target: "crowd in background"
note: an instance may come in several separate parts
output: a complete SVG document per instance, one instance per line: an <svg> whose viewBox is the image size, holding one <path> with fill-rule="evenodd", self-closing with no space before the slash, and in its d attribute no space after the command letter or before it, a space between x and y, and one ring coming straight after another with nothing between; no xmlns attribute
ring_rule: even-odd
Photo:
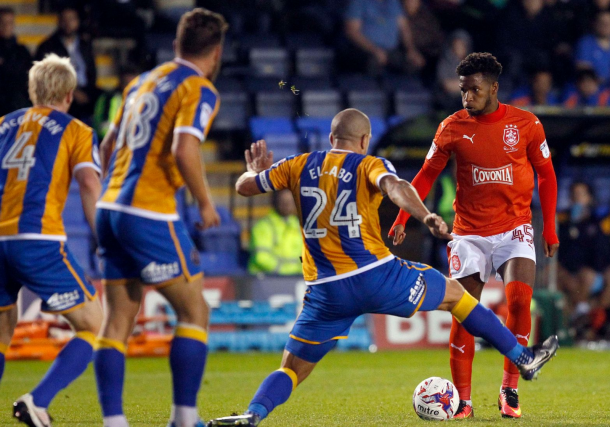
<svg viewBox="0 0 610 427"><path fill-rule="evenodd" d="M58 28L31 53L15 38L15 13L10 9L0 8L0 116L30 104L27 93L27 72L32 62L51 52L69 57L77 72L78 86L70 113L95 127L102 137L120 104L122 88L142 70L155 65L154 48L147 43L145 33L173 33L178 18L184 10L197 6L203 6L224 14L231 25L230 34L268 34L309 33L321 36L327 45L335 48L337 73L359 73L377 77L385 73L401 73L417 79L434 94L436 107L450 112L462 108L455 66L471 51L491 51L505 67L501 81L501 100L517 106L607 106L610 102L610 0L198 0L164 1L156 0L117 0L77 2L66 0L47 0L40 3L40 10L58 12ZM570 209L559 214L559 236L561 240L559 286L568 297L568 313L582 338L610 338L610 218L606 209L596 205L590 186L583 182L572 184ZM250 272L297 274L300 239L283 239L278 236L293 235L298 228L295 215L279 195L276 199L273 212L252 229ZM97 76L92 44L94 37L130 37L136 41L136 47L119 69L120 84L114 91L104 92L96 87ZM451 204L441 196L441 208ZM452 186L444 181L445 191Z"/></svg>

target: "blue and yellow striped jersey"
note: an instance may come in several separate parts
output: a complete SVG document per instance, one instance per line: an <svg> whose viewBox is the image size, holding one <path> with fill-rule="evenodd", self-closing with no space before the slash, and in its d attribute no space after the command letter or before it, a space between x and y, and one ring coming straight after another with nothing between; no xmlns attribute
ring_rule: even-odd
<svg viewBox="0 0 610 427"><path fill-rule="evenodd" d="M45 106L39 106L26 109L19 110L0 118L0 240L19 239L66 240L62 217L62 213L69 191L72 175L81 168L90 167L100 173L97 137L91 128L69 115Z"/></svg>
<svg viewBox="0 0 610 427"><path fill-rule="evenodd" d="M102 194L98 207L126 212L149 218L169 221L179 219L176 210L175 193L184 183L171 151L172 140L175 133L189 133L204 141L219 107L219 96L212 83L190 62L177 58L139 76L125 90L123 103L112 126L117 135L115 146L110 161L108 176L104 179Z"/></svg>
<svg viewBox="0 0 610 427"><path fill-rule="evenodd" d="M255 178L261 192L289 189L294 196L301 223L305 243L303 251L303 267L304 277L308 284L318 284L351 276L370 269L394 258L381 238L378 208L383 198L378 184L383 176L397 174L390 162L381 158L354 153L350 151L335 150L302 154L279 161L268 170L262 172Z"/></svg>

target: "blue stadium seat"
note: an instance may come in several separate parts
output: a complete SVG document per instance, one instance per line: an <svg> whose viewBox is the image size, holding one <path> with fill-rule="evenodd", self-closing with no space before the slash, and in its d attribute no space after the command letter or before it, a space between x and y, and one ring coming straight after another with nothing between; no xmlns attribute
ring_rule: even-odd
<svg viewBox="0 0 610 427"><path fill-rule="evenodd" d="M301 133L303 137L307 142L308 151L325 150L328 148L328 138L332 121L332 117L323 118L313 117L301 117L296 120L296 127Z"/></svg>
<svg viewBox="0 0 610 427"><path fill-rule="evenodd" d="M390 74L383 77L381 82L383 90L387 92L391 93L399 91L417 92L424 89L423 84L419 78L400 74Z"/></svg>
<svg viewBox="0 0 610 427"><path fill-rule="evenodd" d="M238 254L231 252L199 252L202 269L207 276L230 276L244 274L245 272L239 263Z"/></svg>
<svg viewBox="0 0 610 427"><path fill-rule="evenodd" d="M349 91L347 97L349 107L358 109L366 114L370 117L384 117L387 115L388 103L386 94L383 91L378 90L374 91Z"/></svg>
<svg viewBox="0 0 610 427"><path fill-rule="evenodd" d="M411 92L399 91L395 93L395 98L394 103L395 107L395 111L397 115L407 119L430 113L432 110L432 97L431 93L425 90L420 90L415 92Z"/></svg>
<svg viewBox="0 0 610 427"><path fill-rule="evenodd" d="M243 92L245 89L243 82L239 79L234 77L230 77L222 76L217 79L214 84L215 88L223 95L222 102L224 108L224 96L226 93Z"/></svg>
<svg viewBox="0 0 610 427"><path fill-rule="evenodd" d="M250 50L249 55L251 72L253 76L260 77L266 77L285 78L290 74L289 65L289 56L287 50L280 48L256 48Z"/></svg>
<svg viewBox="0 0 610 427"><path fill-rule="evenodd" d="M399 125L405 121L405 117L403 117L396 115L392 115L394 116L390 116L387 120L388 127L391 128L396 126Z"/></svg>
<svg viewBox="0 0 610 427"><path fill-rule="evenodd" d="M274 158L276 161L301 152L301 141L299 135L295 133L290 134L267 134L263 136L267 144L268 149L273 151Z"/></svg>
<svg viewBox="0 0 610 427"><path fill-rule="evenodd" d="M83 210L79 192L78 187L75 187L75 191L70 191L68 195L62 216L63 216L64 224L67 226L76 226L87 225Z"/></svg>
<svg viewBox="0 0 610 427"><path fill-rule="evenodd" d="M280 47L281 45L280 41L278 36L271 34L242 34L240 37L240 44L243 49L248 50L255 48L269 48Z"/></svg>
<svg viewBox="0 0 610 427"><path fill-rule="evenodd" d="M295 50L303 48L320 48L324 47L324 43L321 36L319 34L307 33L290 33L285 36L285 46L291 50Z"/></svg>
<svg viewBox="0 0 610 427"><path fill-rule="evenodd" d="M271 117L293 117L296 105L296 96L292 94L289 90L277 90L273 92L260 92L255 95L255 103L256 113L258 116Z"/></svg>
<svg viewBox="0 0 610 427"><path fill-rule="evenodd" d="M253 139L260 139L267 134L291 134L295 132L294 124L291 119L280 117L270 118L272 117L252 117L250 120L250 129Z"/></svg>
<svg viewBox="0 0 610 427"><path fill-rule="evenodd" d="M337 80L339 89L343 92L347 92L356 90L361 91L379 90L380 88L379 84L374 78L367 75L359 74L346 74L338 76Z"/></svg>
<svg viewBox="0 0 610 427"><path fill-rule="evenodd" d="M303 48L296 51L296 74L305 77L323 77L331 75L333 73L334 63L334 51L330 49L318 48Z"/></svg>
<svg viewBox="0 0 610 427"><path fill-rule="evenodd" d="M371 153L380 137L384 135L387 130L387 126L385 120L379 117L370 117L372 136L369 150Z"/></svg>
<svg viewBox="0 0 610 427"><path fill-rule="evenodd" d="M215 120L214 121L214 129L221 130L244 130L247 126L247 119L250 114L249 111L249 100L246 93L236 93L232 92L226 93L221 92L221 107Z"/></svg>
<svg viewBox="0 0 610 427"><path fill-rule="evenodd" d="M245 81L246 90L250 93L253 94L260 92L268 92L275 91L279 89L279 82L277 78L259 78L253 77L251 78L247 78Z"/></svg>
<svg viewBox="0 0 610 427"><path fill-rule="evenodd" d="M342 104L341 94L335 90L327 90L325 91L306 91L302 93L302 98L303 114L300 116L319 117L334 117L338 112L342 110Z"/></svg>
<svg viewBox="0 0 610 427"><path fill-rule="evenodd" d="M317 77L304 77L294 76L290 81L291 85L294 85L296 89L301 91L320 90L328 90L333 88L333 84L331 79L329 76Z"/></svg>

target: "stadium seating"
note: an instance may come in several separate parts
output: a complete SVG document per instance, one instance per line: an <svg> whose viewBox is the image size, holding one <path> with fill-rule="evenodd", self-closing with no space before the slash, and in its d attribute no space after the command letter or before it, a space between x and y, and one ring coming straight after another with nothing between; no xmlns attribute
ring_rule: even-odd
<svg viewBox="0 0 610 427"><path fill-rule="evenodd" d="M330 49L318 48L303 48L296 51L296 74L305 77L327 77L333 74L334 51Z"/></svg>
<svg viewBox="0 0 610 427"><path fill-rule="evenodd" d="M348 105L349 107L359 109L370 117L386 117L388 110L387 96L382 90L354 90L347 93Z"/></svg>
<svg viewBox="0 0 610 427"><path fill-rule="evenodd" d="M261 139L266 134L290 134L295 132L295 129L292 120L285 118L252 117L250 120L250 129L253 139Z"/></svg>
<svg viewBox="0 0 610 427"><path fill-rule="evenodd" d="M289 91L281 91L277 90L272 92L260 92L255 95L256 111L257 115L265 117L285 117L290 118L294 116L296 105L295 96Z"/></svg>
<svg viewBox="0 0 610 427"><path fill-rule="evenodd" d="M253 76L260 77L269 77L282 78L289 75L289 60L288 52L282 48L255 48L250 50L249 54L250 64Z"/></svg>
<svg viewBox="0 0 610 427"><path fill-rule="evenodd" d="M429 92L424 90L414 91L402 91L402 90L395 93L395 111L398 116L408 119L413 118L431 111L432 96Z"/></svg>
<svg viewBox="0 0 610 427"><path fill-rule="evenodd" d="M274 159L279 160L301 152L301 141L299 135L295 133L291 133L287 134L265 134L264 138L267 144L268 150L273 151Z"/></svg>
<svg viewBox="0 0 610 427"><path fill-rule="evenodd" d="M327 90L323 91L309 91L303 92L302 97L303 115L311 117L332 117L338 113L342 108L342 103L341 94L335 90Z"/></svg>
<svg viewBox="0 0 610 427"><path fill-rule="evenodd" d="M247 127L247 120L250 115L249 102L247 94L242 92L221 93L222 99L222 106L214 122L215 130L245 130Z"/></svg>

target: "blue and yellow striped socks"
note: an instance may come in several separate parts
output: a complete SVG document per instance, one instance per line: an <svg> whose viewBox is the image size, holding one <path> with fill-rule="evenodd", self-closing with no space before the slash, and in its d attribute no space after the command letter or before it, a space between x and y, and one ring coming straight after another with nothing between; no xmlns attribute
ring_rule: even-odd
<svg viewBox="0 0 610 427"><path fill-rule="evenodd" d="M492 311L484 307L473 297L466 291L460 300L451 311L452 314L464 327L471 335L483 338L509 359L513 363L517 365L529 363L533 360L533 354L529 349L519 344L515 337L500 321Z"/></svg>
<svg viewBox="0 0 610 427"><path fill-rule="evenodd" d="M169 358L173 381L173 403L171 420L177 425L195 425L199 419L197 411L197 396L203 376L207 357L207 331L197 325L180 323L176 327Z"/></svg>
<svg viewBox="0 0 610 427"><path fill-rule="evenodd" d="M98 396L102 409L104 420L104 427L113 426L128 425L123 414L122 400L125 368L125 359L126 347L123 342L106 338L99 338L97 342L97 350L94 357L94 365L98 391Z"/></svg>
<svg viewBox="0 0 610 427"><path fill-rule="evenodd" d="M5 355L7 351L9 346L5 344L0 343L0 382L1 380L3 375L5 364Z"/></svg>
<svg viewBox="0 0 610 427"><path fill-rule="evenodd" d="M47 408L52 400L57 394L61 390L66 387L77 378L85 371L93 356L93 348L96 337L92 332L84 331L76 332L76 336L63 348L42 380L38 385L31 393L35 405L42 408Z"/></svg>
<svg viewBox="0 0 610 427"><path fill-rule="evenodd" d="M286 402L298 384L297 374L289 368L281 368L268 376L263 382L257 391L250 404L247 413L252 413L258 415L261 420L265 418L278 406Z"/></svg>

